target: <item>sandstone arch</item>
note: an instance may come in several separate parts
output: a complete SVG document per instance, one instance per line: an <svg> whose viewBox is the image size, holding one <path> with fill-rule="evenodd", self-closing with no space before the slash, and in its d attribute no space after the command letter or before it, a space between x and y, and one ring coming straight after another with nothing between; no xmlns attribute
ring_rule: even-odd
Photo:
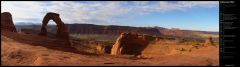
<svg viewBox="0 0 240 67"><path fill-rule="evenodd" d="M1 30L8 30L13 32L17 32L16 28L13 22L11 13L7 12L3 12L2 14L1 12Z"/></svg>
<svg viewBox="0 0 240 67"><path fill-rule="evenodd" d="M38 34L42 36L47 36L47 31L46 27L49 21L49 20L53 20L57 25L57 28L56 37L69 41L68 42L70 45L69 39L69 35L67 29L67 28L64 23L63 21L62 23L61 17L60 19L59 14L50 12L48 13L47 13L43 19L42 23L41 32Z"/></svg>

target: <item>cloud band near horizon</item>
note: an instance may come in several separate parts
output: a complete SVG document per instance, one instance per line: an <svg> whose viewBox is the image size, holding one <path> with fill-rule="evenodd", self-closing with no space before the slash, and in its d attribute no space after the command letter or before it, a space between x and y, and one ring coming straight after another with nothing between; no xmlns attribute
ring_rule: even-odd
<svg viewBox="0 0 240 67"><path fill-rule="evenodd" d="M127 21L130 20L136 17L146 16L151 15L155 13L162 13L162 14L170 12L176 12L182 11L182 12L190 10L197 7L198 8L209 8L220 7L217 5L219 5L218 1L1 1L1 12L10 12L13 16L14 21L15 23L20 22L24 22L41 23L42 20L44 16L47 12L52 12L59 13L62 20L66 23L81 23L102 24L110 25L114 24L116 25L119 24L123 24L124 25L123 21L128 23L126 24L131 25L131 23Z"/></svg>

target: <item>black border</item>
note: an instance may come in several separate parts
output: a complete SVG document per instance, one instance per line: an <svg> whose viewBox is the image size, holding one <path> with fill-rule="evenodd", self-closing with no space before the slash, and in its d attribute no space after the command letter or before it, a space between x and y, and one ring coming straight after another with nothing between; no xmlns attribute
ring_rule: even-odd
<svg viewBox="0 0 240 67"><path fill-rule="evenodd" d="M239 47L238 48L239 44L236 42L239 42L238 36L240 34L235 31L239 31L238 32L240 31L239 28L228 30L224 30L224 26L226 26L222 23L233 22L232 28L233 27L237 27L235 26L239 25L239 19L233 20L224 20L224 14L235 14L235 17L239 18L239 12L236 10L239 9L239 1L230 1L235 3L222 3L218 4L220 5L220 19L219 17L220 23L220 38L221 36L220 41L221 45L220 50L221 48L220 53L220 66L229 67L233 67L237 66L239 67L239 56L237 50ZM228 51L229 52L235 52L230 56L233 56L233 58L227 58L225 57L230 55L228 54L227 53L227 52L224 51L227 49L228 49ZM235 38L231 37L225 37L223 36L227 33L232 33L229 35L233 35L237 36ZM233 4L237 6L231 7L225 7L223 6L227 4ZM227 38L233 40L233 42L231 43L224 41ZM231 51L230 49L229 51L230 48L226 48L227 47L227 46L234 47L236 48L231 48ZM231 2L229 1L220 1L223 2ZM234 11L229 11L229 9L233 10ZM233 44L235 45L232 45Z"/></svg>

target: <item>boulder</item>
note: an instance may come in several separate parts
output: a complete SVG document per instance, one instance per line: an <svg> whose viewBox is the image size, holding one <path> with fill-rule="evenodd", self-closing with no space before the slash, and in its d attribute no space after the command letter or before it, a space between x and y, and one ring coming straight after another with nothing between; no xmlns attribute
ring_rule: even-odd
<svg viewBox="0 0 240 67"><path fill-rule="evenodd" d="M96 47L96 48L98 52L98 54L105 54L105 46L103 45L98 44Z"/></svg>
<svg viewBox="0 0 240 67"><path fill-rule="evenodd" d="M117 39L111 50L111 55L119 55L123 54L136 55L140 55L144 48L146 48L149 43L156 40L156 37L155 37L148 35L144 34L128 33L122 33Z"/></svg>

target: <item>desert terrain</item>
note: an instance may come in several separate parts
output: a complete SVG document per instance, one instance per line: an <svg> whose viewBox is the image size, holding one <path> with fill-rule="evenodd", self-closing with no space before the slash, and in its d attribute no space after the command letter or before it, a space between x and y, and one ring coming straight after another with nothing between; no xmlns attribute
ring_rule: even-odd
<svg viewBox="0 0 240 67"><path fill-rule="evenodd" d="M25 26L18 26L13 24L10 13L2 13L1 16L1 66L219 66L219 52L218 33L214 32L198 31L183 30L175 29L167 29L159 27L141 27L119 26L112 26L81 24L64 24L59 17L58 14L52 13L48 13L44 18L43 25L33 26L35 25ZM46 26L49 20L52 20L56 22L57 26Z"/></svg>

